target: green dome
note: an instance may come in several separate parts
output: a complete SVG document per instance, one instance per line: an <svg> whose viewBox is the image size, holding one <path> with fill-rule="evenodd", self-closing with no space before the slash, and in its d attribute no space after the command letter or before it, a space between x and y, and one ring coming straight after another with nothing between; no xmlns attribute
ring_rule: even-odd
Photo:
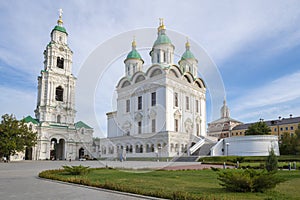
<svg viewBox="0 0 300 200"><path fill-rule="evenodd" d="M64 27L57 25L56 25L53 30L53 31L56 30L67 34L66 29Z"/></svg>
<svg viewBox="0 0 300 200"><path fill-rule="evenodd" d="M155 45L164 44L171 44L171 40L169 38L166 34L159 34L157 39L154 44L155 47Z"/></svg>
<svg viewBox="0 0 300 200"><path fill-rule="evenodd" d="M127 59L141 59L142 61L142 59L139 53L134 49L130 52L129 53L127 56Z"/></svg>
<svg viewBox="0 0 300 200"><path fill-rule="evenodd" d="M182 60L187 59L195 59L195 58L191 51L190 50L186 50L182 56L181 58Z"/></svg>

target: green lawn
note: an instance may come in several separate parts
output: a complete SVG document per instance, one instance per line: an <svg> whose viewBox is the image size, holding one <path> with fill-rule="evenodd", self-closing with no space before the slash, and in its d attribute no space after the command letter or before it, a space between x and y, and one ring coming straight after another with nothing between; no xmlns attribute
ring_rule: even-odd
<svg viewBox="0 0 300 200"><path fill-rule="evenodd" d="M40 176L43 177L55 179L101 187L142 194L176 199L175 195L182 197L177 199L257 199L300 199L300 192L299 188L300 182L300 171L279 171L278 176L283 177L287 180L276 187L276 188L265 193L237 193L227 192L218 184L217 173L211 170L201 170L171 171L152 171L148 172L134 171L125 171L113 169L92 169L88 175L82 176L76 176L66 175L63 170L46 171L41 173Z"/></svg>

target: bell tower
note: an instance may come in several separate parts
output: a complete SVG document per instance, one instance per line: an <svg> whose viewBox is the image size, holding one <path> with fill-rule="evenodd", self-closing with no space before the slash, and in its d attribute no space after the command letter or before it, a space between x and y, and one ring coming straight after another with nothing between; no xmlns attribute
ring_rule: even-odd
<svg viewBox="0 0 300 200"><path fill-rule="evenodd" d="M41 122L64 124L69 125L74 124L74 120L76 112L75 109L75 85L76 79L72 73L72 57L73 53L67 44L68 34L63 24L62 16L63 12L61 8L59 11L59 18L56 25L51 32L51 39L44 52L44 68L41 72L40 76L38 76L38 87L37 106L35 112L36 118Z"/></svg>

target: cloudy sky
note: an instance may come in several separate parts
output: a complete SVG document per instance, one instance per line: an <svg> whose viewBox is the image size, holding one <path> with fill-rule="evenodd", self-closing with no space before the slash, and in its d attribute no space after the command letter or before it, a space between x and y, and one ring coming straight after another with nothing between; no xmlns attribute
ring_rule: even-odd
<svg viewBox="0 0 300 200"><path fill-rule="evenodd" d="M37 77L43 67L43 52L50 39L50 32L56 24L59 7L64 10L63 18L65 26L69 35L69 45L73 52L73 74L78 77L81 68L88 57L99 45L121 33L136 29L157 27L159 18L163 18L168 29L187 35L191 40L196 42L204 48L217 67L222 77L226 93L227 101L231 111L231 116L243 122L251 122L256 121L260 118L267 119L277 118L278 116L287 117L291 114L295 116L300 116L300 1L287 0L283 1L268 0L250 1L180 1L176 3L172 1L86 1L80 0L68 1L43 1L33 0L29 1L13 0L0 2L0 22L1 26L0 39L0 114L13 113L19 118L29 115L35 116L33 111L36 107L37 83ZM105 113L114 109L111 102L107 102L103 95L95 94L95 107L100 111L96 114L101 128L95 127L97 137L101 135L106 131L106 118ZM111 94L116 82L124 72L124 67L122 61L113 64L118 67L118 73L114 70L106 70L107 81L100 80L98 88L111 86ZM91 113L86 113L83 108L77 105L77 120L82 120L93 126L98 126L89 120ZM208 109L208 122L213 119ZM201 60L199 60L199 71L201 71ZM132 41L128 41L128 50ZM155 34L151 40L155 40Z"/></svg>

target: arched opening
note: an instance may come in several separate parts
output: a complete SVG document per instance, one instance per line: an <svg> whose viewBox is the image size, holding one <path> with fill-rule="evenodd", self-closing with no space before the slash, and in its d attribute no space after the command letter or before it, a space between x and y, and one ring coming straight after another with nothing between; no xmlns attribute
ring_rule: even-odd
<svg viewBox="0 0 300 200"><path fill-rule="evenodd" d="M56 160L57 159L56 155L56 151L57 139L53 138L54 139L51 139L50 154L50 160Z"/></svg>
<svg viewBox="0 0 300 200"><path fill-rule="evenodd" d="M64 67L64 58L57 57L57 67L63 69Z"/></svg>
<svg viewBox="0 0 300 200"><path fill-rule="evenodd" d="M146 147L146 153L147 153L151 152L151 148L150 144L147 144Z"/></svg>
<svg viewBox="0 0 300 200"><path fill-rule="evenodd" d="M143 145L141 145L140 148L140 153L143 153Z"/></svg>
<svg viewBox="0 0 300 200"><path fill-rule="evenodd" d="M31 148L27 147L26 146L25 153L25 160L32 160L32 148L30 147Z"/></svg>
<svg viewBox="0 0 300 200"><path fill-rule="evenodd" d="M55 99L57 101L63 101L63 88L60 86L59 85L56 89L55 96L56 94Z"/></svg>
<svg viewBox="0 0 300 200"><path fill-rule="evenodd" d="M65 148L65 141L64 139L60 139L58 144L57 145L57 158L60 160L64 160L65 158L64 152Z"/></svg>
<svg viewBox="0 0 300 200"><path fill-rule="evenodd" d="M53 138L52 140L51 138L50 155L50 159L53 160L64 160L65 158L65 141L64 139L60 139L57 143L57 139L55 138Z"/></svg>
<svg viewBox="0 0 300 200"><path fill-rule="evenodd" d="M57 123L61 123L61 116L59 114L57 117Z"/></svg>
<svg viewBox="0 0 300 200"><path fill-rule="evenodd" d="M84 158L84 149L81 147L79 150L79 159L82 158Z"/></svg>

